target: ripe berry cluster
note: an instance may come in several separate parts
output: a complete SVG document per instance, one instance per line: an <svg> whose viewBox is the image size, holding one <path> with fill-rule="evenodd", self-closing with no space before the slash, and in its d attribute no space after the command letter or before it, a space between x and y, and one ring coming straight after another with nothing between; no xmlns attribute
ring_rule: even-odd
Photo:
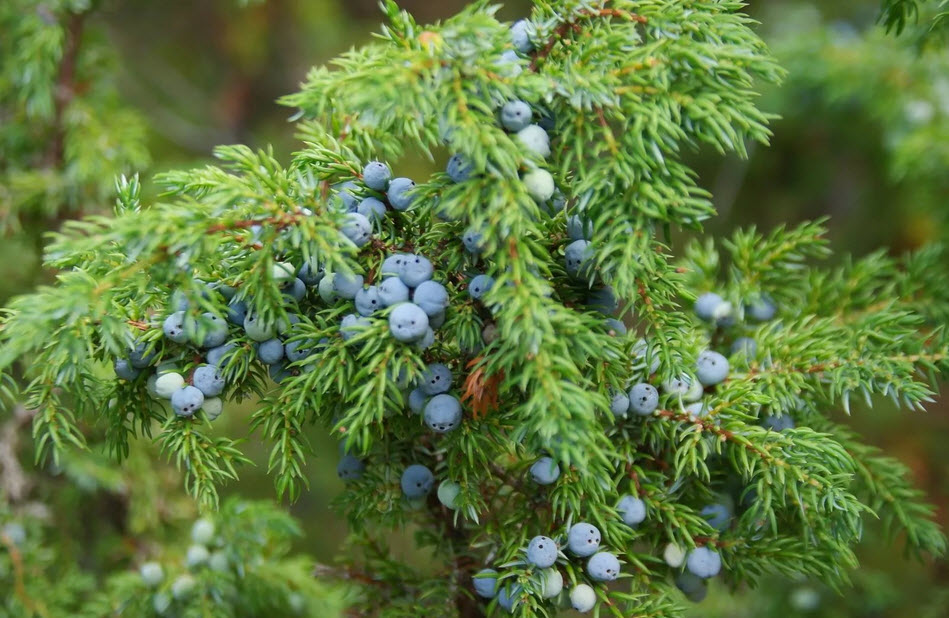
<svg viewBox="0 0 949 618"><path fill-rule="evenodd" d="M185 602L193 595L198 584L195 574L204 569L220 572L226 572L232 568L226 549L222 547L222 541L217 535L214 523L208 519L198 519L193 525L191 531L192 544L187 548L185 559L186 572L181 573L175 578L167 592L158 590L152 597L152 603L155 613L159 615L165 615L175 602ZM165 569L159 562L146 562L141 565L139 571L143 582L149 589L158 589L165 580Z"/></svg>
<svg viewBox="0 0 949 618"><path fill-rule="evenodd" d="M264 366L277 384L313 370L322 351L337 340L356 349L368 342L365 333L384 323L395 343L425 354L426 364L416 380L400 374L396 379L404 401L428 432L438 435L457 431L465 420L465 406L456 390L464 381L464 360L447 353L436 332L447 322L452 302L471 304L485 321L480 345L490 345L499 335L492 321L492 295L498 274L486 252L485 231L472 224L455 240L466 255L462 269L450 269L433 253L427 257L388 233L392 219L409 220L418 212L419 192L413 179L394 177L387 163L372 161L363 166L359 178L330 187L328 205L340 218L340 241L360 250L365 274L349 270L330 272L317 256L302 260L278 256L269 277L280 284L287 318L277 320L254 312L245 291L217 282L201 284L209 305L226 307L226 312L197 312L183 296L171 297L162 326L164 360L152 339L138 343L125 358L115 360L116 376L143 386L158 400L168 400L175 415L189 419L201 411L209 421L221 415L223 396L239 386L228 383L228 368L238 354L251 352L252 360ZM565 582L557 561L583 560L586 581L574 581L568 597L575 610L587 612L596 606L596 586L622 575L618 556L600 549L601 533L596 526L581 521L554 538L539 535L530 541L518 566L531 570L531 587L512 570L483 569L473 580L474 592L511 612L532 592L551 600L562 592ZM729 378L729 358L714 349L705 350L679 376L660 382L655 378L659 361L643 338L632 347L643 369L611 397L610 412L618 424L653 416L665 406L703 420L711 414L706 393ZM538 164L551 154L551 113L518 99L499 106L498 123L530 156L520 178L526 191L549 217L561 216L567 205L551 174ZM627 336L627 326L615 317L619 304L611 288L599 282L594 260L593 223L577 205L564 217L569 243L563 248L564 287L580 293L582 306L603 315L604 328L613 336ZM663 555L670 568L681 569L675 583L692 599L704 596L705 580L721 571L721 556L710 547L700 546L688 552L670 544ZM440 479L425 463L414 462L403 469L399 486L408 503L421 504L437 484L437 498L447 509L458 510L464 487L449 478ZM753 299L738 312L718 294L706 292L695 302L695 313L712 328L734 326L742 315L757 322L772 319L778 308L767 298ZM634 528L647 521L647 502L633 494L620 496L614 511L625 525ZM562 469L554 457L541 456L530 466L529 477L541 486L557 484ZM462 153L450 157L445 173L449 183L465 183L479 173ZM733 505L725 498L701 511L715 529L726 530L733 518ZM346 482L362 479L367 463L342 449L336 472ZM530 23L521 20L511 30L514 47L501 61L532 51ZM306 338L300 323L314 323L330 314L338 327L324 337ZM738 336L731 345L731 355L756 356L755 340ZM774 431L794 426L787 415L765 420ZM208 561L207 553L195 546L188 564Z"/></svg>

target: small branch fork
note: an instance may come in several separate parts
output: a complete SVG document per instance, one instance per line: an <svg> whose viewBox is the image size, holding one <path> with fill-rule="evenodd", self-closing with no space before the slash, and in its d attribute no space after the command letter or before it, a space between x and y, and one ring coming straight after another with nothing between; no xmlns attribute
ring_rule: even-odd
<svg viewBox="0 0 949 618"><path fill-rule="evenodd" d="M758 447L746 438L741 437L731 431L718 426L713 420L697 417L687 413L668 410L660 410L655 413L660 417L680 422L695 424L703 430L714 434L724 441L728 441L743 447L768 463L778 467L783 467L788 465L784 459L772 455L767 448ZM818 489L823 489L823 484L803 471L797 471L799 480Z"/></svg>
<svg viewBox="0 0 949 618"><path fill-rule="evenodd" d="M570 31L580 34L581 30L578 21L582 18L614 18L644 24L648 22L646 18L631 12L619 9L603 7L597 10L581 10L573 20L564 22L555 28L544 47L537 52L530 64L530 70L536 72L541 61L549 56L558 42L562 41Z"/></svg>

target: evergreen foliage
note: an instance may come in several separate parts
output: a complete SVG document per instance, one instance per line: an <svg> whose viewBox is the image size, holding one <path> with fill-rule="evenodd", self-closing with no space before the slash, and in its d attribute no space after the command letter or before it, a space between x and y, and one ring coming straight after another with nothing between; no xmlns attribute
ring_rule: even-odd
<svg viewBox="0 0 949 618"><path fill-rule="evenodd" d="M0 583L6 591L0 607L4 616L79 616L98 617L111 615L156 616L322 616L334 614L346 601L344 589L331 590L312 576L312 560L303 555L287 556L291 539L300 534L299 526L286 513L267 502L258 503L228 500L213 518L197 520L189 537L159 546L161 554L151 555L152 549L142 548L138 570L115 570L101 587L75 563L61 561L57 552L45 542L49 532L34 519L14 518L7 512L0 513L0 538L5 550L0 555Z"/></svg>
<svg viewBox="0 0 949 618"><path fill-rule="evenodd" d="M89 26L88 18L97 3L84 0L41 2L34 0L12 0L0 6L0 117L4 118L0 126L0 233L18 229L22 218L43 222L98 209L112 199L115 176L145 168L150 160L145 143L145 125L139 114L120 99L114 81L118 59L97 28Z"/></svg>
<svg viewBox="0 0 949 618"><path fill-rule="evenodd" d="M37 457L57 461L86 446L85 426L99 424L111 455L127 459L150 436L183 471L187 489L216 521L246 570L231 578L202 571L192 595L174 594L167 561L161 591L148 595L138 574L116 574L88 609L96 616L123 608L145 616L167 599L171 615L252 615L289 609L291 591L310 604L319 595L301 560L285 558L285 541L296 529L284 516L262 506L219 505L218 490L246 461L239 436L218 436L209 423L222 411L205 400L199 412L164 403L157 380L174 372L190 383L205 362L221 368L226 403L260 397L251 428L271 445L269 468L280 496L295 500L306 490L307 426L320 422L339 436L346 491L337 501L353 528L342 567L318 567L317 574L352 584L354 608L372 615L480 615L489 607L527 616L551 615L570 602L586 607L587 584L596 594L595 613L619 616L681 616L683 597L700 598L715 573L730 586L771 574L813 576L836 588L847 584L864 518L876 515L915 552L941 556L946 542L905 468L828 418L828 411L887 396L905 408L922 409L949 365L947 278L936 246L898 259L879 254L831 265L821 222L677 246L673 229L697 231L714 210L681 153L699 147L745 155L747 141L767 142L770 116L755 106L755 87L784 75L735 1L537 0L529 20L512 27L495 19L496 7L480 1L443 23L422 27L390 1L383 3L388 22L377 40L311 72L300 91L282 101L296 110L303 147L284 165L268 150L226 145L215 150L219 165L160 175L165 200L145 206L137 177L118 180L115 213L66 223L47 248L46 264L58 272L56 283L12 300L1 324L0 369L25 380L21 395L34 417ZM429 277L448 291L444 322L422 346L393 337L396 307L357 317L351 298L385 279L388 258L405 253L429 258L434 268L407 288ZM462 422L441 434L430 428L449 423L428 410L412 415L410 394L436 362L449 367L454 400L462 402ZM397 162L417 153L452 165L416 185L362 175L372 161ZM386 544L388 530L417 523L416 543L431 550L433 568L417 571L395 559ZM603 535L593 565L565 551L570 528L584 521ZM540 127L526 136L505 131L500 110L509 101L526 101ZM658 409L644 416L614 401L644 381L660 390ZM496 599L478 601L471 577L486 567L498 571ZM709 349L727 356L728 378L714 379L695 365ZM229 348L213 363L206 345L227 315ZM258 357L265 343L299 355L265 366ZM692 310L695 301L710 291L720 296L705 321ZM909 4L889 2L884 21L902 28ZM528 545L557 542L554 571ZM709 504L723 505L726 522L713 526L702 513ZM482 272L494 282L474 299L468 281ZM349 211L368 197L382 205L363 219ZM118 361L140 371L119 379L110 368ZM437 494L408 498L412 486ZM548 456L558 470L533 467ZM437 315L413 297L433 325Z"/></svg>

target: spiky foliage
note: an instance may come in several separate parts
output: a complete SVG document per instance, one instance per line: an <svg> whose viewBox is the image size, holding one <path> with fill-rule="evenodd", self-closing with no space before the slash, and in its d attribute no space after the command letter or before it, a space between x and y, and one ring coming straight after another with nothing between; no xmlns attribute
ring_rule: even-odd
<svg viewBox="0 0 949 618"><path fill-rule="evenodd" d="M819 223L761 233L744 230L723 243L694 244L676 261L673 228L697 229L714 212L680 153L701 146L744 155L746 140L767 141L769 117L754 106L754 82L779 80L782 74L736 2L591 1L536 1L527 30L534 52L513 58L509 27L495 18L495 8L479 1L447 22L423 28L389 1L384 6L389 21L378 40L310 73L300 92L283 101L297 109L304 146L286 166L269 153L236 146L218 148L219 165L161 176L168 200L145 207L135 181L120 182L116 214L68 224L49 247L46 261L60 273L56 284L15 300L3 322L0 368L22 362L41 455L83 445L82 423L104 422L112 453L124 457L135 434L152 435L185 472L188 488L206 509L217 507L217 485L236 476L242 457L239 438L212 435L203 412L181 419L148 394L147 374L123 382L102 368L140 343L187 376L205 359L197 346L164 339L161 320L182 306L192 342L208 334L201 313L226 314L230 295L292 342L306 342L308 356L265 377L251 340L232 327L233 350L224 364L228 400L261 395L252 426L272 445L270 466L279 494L296 499L306 487L306 425L324 423L365 463L366 471L338 501L354 527L347 568L319 570L361 585L360 608L377 615L480 615L469 578L484 564L496 567L513 594L519 616L553 615L559 600L542 600L541 573L523 559L527 541L540 533L562 542L570 522L591 521L623 563L624 578L615 586L596 585L598 612L621 616L675 616L682 610L661 555L665 544L711 547L722 556L727 583L754 582L767 573L811 575L837 587L846 584L865 516L878 512L918 550L942 554L945 542L904 473L824 417L832 408L850 409L852 399L886 396L915 409L934 396L932 382L949 367L939 252L929 251L897 261L877 255L832 269L819 263L829 254ZM348 304L311 291L299 301L286 300L282 263L377 281L386 255L409 251L430 257L452 300L444 324L426 350L393 340L382 312L349 339L339 329ZM390 211L361 250L345 236L345 192L382 197L360 182L364 164L419 152L434 159L461 153L474 172L460 183L438 173L418 185L410 211ZM639 381L695 380L696 358L708 347L728 354L738 336L754 337L757 352L734 351L730 379L692 395L706 407L690 408L671 391L649 417L615 418L609 409L613 394ZM433 361L450 364L466 409L461 427L437 437L407 411L407 388ZM554 137L548 158L529 152L497 123L497 108L513 98L530 102ZM461 486L451 508L402 497L398 478L414 462ZM418 523L417 542L433 551L431 569L411 571L386 550L386 531ZM562 264L569 215L589 222L593 251L577 279ZM731 308L714 324L700 321L689 308L699 293L718 291ZM551 171L566 207L536 197L522 178L538 168ZM531 483L526 469L543 453L558 461L563 474L547 488ZM626 493L644 499L648 516L637 528L623 524L615 506ZM735 502L735 520L716 530L700 514L702 507L717 499ZM468 274L487 271L497 282L479 303L464 295ZM568 585L590 581L583 562L562 556L557 565ZM774 301L778 315L761 323L746 318L746 308ZM470 227L484 237L479 256L466 254L460 237ZM781 432L761 425L762 417L792 416L798 427ZM604 312L636 327L626 335Z"/></svg>
<svg viewBox="0 0 949 618"><path fill-rule="evenodd" d="M855 111L882 127L884 146L889 159L892 179L905 182L907 190L929 191L938 195L947 189L944 171L949 163L949 152L944 138L949 132L949 81L946 77L949 61L943 47L920 55L909 39L889 37L877 28L861 32L829 27L814 19L814 14L796 15L792 13L793 31L784 30L775 38L774 47L793 76L789 85L790 92L800 93L796 102L809 108L806 98L815 94L819 104L850 113ZM929 201L940 199L934 195Z"/></svg>
<svg viewBox="0 0 949 618"><path fill-rule="evenodd" d="M883 0L879 21L885 26L886 30L900 35L908 26L918 31L917 36L921 42L926 40L935 34L944 35L949 16L949 4L944 0Z"/></svg>
<svg viewBox="0 0 949 618"><path fill-rule="evenodd" d="M63 0L59 1L13 0L0 6L0 29L5 34L0 41L0 150L0 232L18 228L22 218L42 222L59 217L73 216L109 203L115 175L142 169L149 163L143 119L119 98L114 82L117 59L100 30L89 24L89 15L95 10L95 2Z"/></svg>
<svg viewBox="0 0 949 618"><path fill-rule="evenodd" d="M0 510L0 581L6 591L0 609L8 616L82 616L95 617L119 615L150 616L334 616L340 611L348 594L342 586L331 590L313 577L311 560L302 554L290 556L290 542L301 534L297 522L271 503L228 500L213 520L199 520L207 537L183 534L178 541L143 547L136 561L112 572L102 586L96 586L93 577L74 562L59 560L60 550L50 541L58 536L36 518L14 517Z"/></svg>

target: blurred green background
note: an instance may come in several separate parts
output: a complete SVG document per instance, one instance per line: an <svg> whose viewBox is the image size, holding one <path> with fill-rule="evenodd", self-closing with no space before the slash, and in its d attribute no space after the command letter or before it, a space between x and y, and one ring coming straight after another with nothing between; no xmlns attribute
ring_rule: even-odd
<svg viewBox="0 0 949 618"><path fill-rule="evenodd" d="M875 23L879 0L828 0L818 3L768 0L749 3L748 11L762 22L761 31L790 72L784 86L763 92L761 107L782 116L773 123L774 137L770 148L754 147L747 162L698 150L687 155L700 173L701 183L713 193L721 215L707 224L706 232L717 235L753 223L765 228L828 215L834 250L861 255L878 248L897 253L949 237L949 160L943 151L949 143L949 61L945 47L918 56L911 37L885 36ZM275 104L277 97L295 90L309 68L369 39L378 28L379 16L375 0L269 0L265 2L113 0L99 3L89 17L85 36L104 37L117 51L112 68L119 96L145 117L151 168L139 170L145 178L158 171L204 164L216 144L243 143L258 147L270 144L284 161L298 145L288 119L294 111ZM949 616L949 564L945 560L920 562L903 557L901 546L879 542L878 529L870 522L861 554L864 566L855 576L855 588L840 595L813 582L768 581L757 591L738 591L737 597L717 588L695 616ZM935 502L944 529L949 519L949 409L940 401L926 413L896 411L883 402L872 410L857 407L850 422L871 441L910 465L920 486ZM311 490L291 508L307 530L301 548L323 561L331 561L345 535L345 526L329 506L342 487L335 474L336 446L329 438L314 431L315 456L310 467ZM59 224L54 220L35 216L0 243L0 301L50 278L36 267L41 233ZM275 493L266 472L266 449L249 437L257 466L243 470L242 479L226 492L270 499ZM400 4L424 23L451 15L464 3L460 0L402 0ZM229 413L215 429L233 436L246 434L246 417ZM499 15L511 20L525 13L527 1L508 2ZM426 174L423 162L413 161L409 173ZM146 183L146 201L157 198L155 188ZM109 204L88 204L84 211L108 208Z"/></svg>

